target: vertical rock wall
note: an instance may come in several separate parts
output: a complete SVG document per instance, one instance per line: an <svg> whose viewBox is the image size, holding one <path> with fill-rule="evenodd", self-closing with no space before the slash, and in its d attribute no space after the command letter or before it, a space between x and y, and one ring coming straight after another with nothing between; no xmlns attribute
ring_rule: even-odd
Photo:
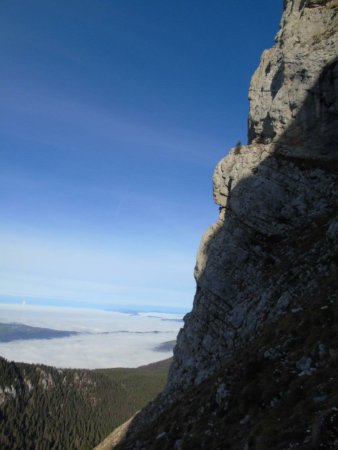
<svg viewBox="0 0 338 450"><path fill-rule="evenodd" d="M292 153L309 157L318 155L332 158L332 154L326 144L332 144L324 135L333 133L336 126L336 116L338 111L337 94L337 64L332 65L337 57L337 19L336 14L337 2L329 1L312 1L297 0L285 2L281 26L276 38L276 45L271 49L263 52L261 62L252 79L249 92L250 105L249 122L249 143L269 143L279 141L287 146ZM331 74L324 73L332 70Z"/></svg>
<svg viewBox="0 0 338 450"><path fill-rule="evenodd" d="M264 52L250 84L249 145L235 148L217 165L214 175L214 200L220 207L219 221L204 234L199 250L195 271L197 289L192 312L185 317L185 325L179 335L166 392L174 396L194 384L199 384L222 365L226 359L257 335L264 324L277 319L289 309L297 306L297 296L316 287L316 273L330 272L332 259L337 249L337 237L319 233L317 242L300 249L297 245L298 236L312 235L315 228L324 222L327 232L336 227L338 199L337 167L338 151L338 20L338 5L336 1L313 1L289 0L284 2L284 12L274 48Z"/></svg>
<svg viewBox="0 0 338 450"><path fill-rule="evenodd" d="M263 430L269 434L269 419L277 400L269 394L282 397L277 383L266 393L259 392L259 385L271 382L277 373L284 376L286 387L292 381L298 390L299 376L313 374L312 358L320 359L317 367L323 369L323 387L334 364L323 359L328 353L321 341L321 325L312 320L312 307L325 311L336 302L334 281L337 277L338 248L338 0L285 0L281 25L273 48L264 52L250 84L249 145L234 148L216 167L214 175L214 199L220 208L219 220L205 232L200 245L195 270L197 288L192 311L185 318L185 325L179 334L167 386L163 393L136 418L121 449L248 448L318 448L319 437L318 426L314 425L312 438L307 434L309 425L300 417L295 429L311 447L301 447L297 437L295 446L281 446L282 439L274 447L259 443ZM302 336L294 338L288 334L287 324L296 322L294 314L304 311L304 323L313 323L313 336L308 350L313 356L303 355ZM248 397L255 414L262 414L257 430L256 447L250 445L243 430L253 418L246 416L239 420L238 414L248 414ZM248 347L261 367L262 375L239 360ZM267 343L277 347L268 350L260 349L260 338L272 328L280 326L279 331ZM286 393L287 419L291 413L289 407L304 411L291 391ZM270 442L281 433L280 410L276 419L276 431L263 442ZM224 426L237 430L237 437L225 432ZM283 442L291 442L288 429ZM327 340L337 332L331 328ZM338 442L333 432L330 442ZM281 352L285 352L284 359L279 362ZM286 428L295 425L285 421ZM244 406L237 409L245 397Z"/></svg>

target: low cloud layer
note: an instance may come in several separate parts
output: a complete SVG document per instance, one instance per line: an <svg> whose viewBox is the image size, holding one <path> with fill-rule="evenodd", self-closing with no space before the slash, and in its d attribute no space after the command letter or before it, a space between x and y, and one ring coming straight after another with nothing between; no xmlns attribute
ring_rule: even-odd
<svg viewBox="0 0 338 450"><path fill-rule="evenodd" d="M170 357L171 351L160 352L156 349L162 343L176 339L177 333L182 325L181 316L166 314L152 314L132 315L108 311L62 308L41 307L25 305L0 305L0 321L5 323L16 322L32 326L44 327L54 329L76 331L81 334L68 337L45 340L23 340L0 344L0 355L9 360L31 363L41 363L58 367L81 368L135 367Z"/></svg>

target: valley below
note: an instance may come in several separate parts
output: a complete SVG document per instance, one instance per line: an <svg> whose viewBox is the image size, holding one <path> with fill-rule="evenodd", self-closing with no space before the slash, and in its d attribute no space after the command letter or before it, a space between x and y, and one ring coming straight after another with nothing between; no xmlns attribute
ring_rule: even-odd
<svg viewBox="0 0 338 450"><path fill-rule="evenodd" d="M43 365L10 362L0 356L0 449L11 450L77 449L90 450L101 441L115 428L121 424L152 400L164 388L171 359L137 368L123 368L88 370L80 369L61 369Z"/></svg>

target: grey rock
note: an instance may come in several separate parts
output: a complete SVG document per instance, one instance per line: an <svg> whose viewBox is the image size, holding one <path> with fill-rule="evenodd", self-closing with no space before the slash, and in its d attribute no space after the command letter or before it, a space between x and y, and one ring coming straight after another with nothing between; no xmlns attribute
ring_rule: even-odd
<svg viewBox="0 0 338 450"><path fill-rule="evenodd" d="M303 356L298 362L297 361L296 367L301 370L304 371L310 369L312 362L311 358Z"/></svg>
<svg viewBox="0 0 338 450"><path fill-rule="evenodd" d="M296 0L285 2L284 13L281 22L281 28L276 37L275 47L263 53L259 67L252 78L249 94L250 103L249 126L249 143L270 143L281 138L280 145L285 144L284 153L296 156L338 158L338 152L329 155L330 149L338 142L331 139L334 134L337 139L336 118L338 108L337 85L337 17L334 8L309 8L309 2ZM325 79L320 79L325 71L331 72Z"/></svg>
<svg viewBox="0 0 338 450"><path fill-rule="evenodd" d="M160 434L156 436L156 440L159 440L164 438L168 435L167 434L166 432L164 432L160 433Z"/></svg>
<svg viewBox="0 0 338 450"><path fill-rule="evenodd" d="M296 363L296 367L300 370L299 376L311 375L312 373L316 371L316 369L312 367L311 368L312 363L312 359L308 357L304 356Z"/></svg>
<svg viewBox="0 0 338 450"><path fill-rule="evenodd" d="M335 241L337 241L338 239L338 217L335 218L335 219L330 222L327 232L327 236L330 240Z"/></svg>
<svg viewBox="0 0 338 450"><path fill-rule="evenodd" d="M264 358L269 360L273 362L277 361L281 359L282 355L279 349L275 348L270 348L264 352Z"/></svg>
<svg viewBox="0 0 338 450"><path fill-rule="evenodd" d="M223 409L227 409L228 403L229 393L224 383L221 383L218 387L216 393L216 398L215 398L217 405Z"/></svg>
<svg viewBox="0 0 338 450"><path fill-rule="evenodd" d="M283 15L275 46L264 52L250 85L249 144L234 148L216 166L213 178L213 198L220 209L218 221L207 230L201 240L194 273L197 287L192 311L184 317L184 325L178 336L167 385L162 395L140 415L139 421L151 420L162 412L186 390L200 383L222 367L225 361L258 335L263 326L273 322L282 315L300 310L299 298L310 296L317 283L316 278L319 273L331 274L338 249L337 229L338 185L337 163L338 157L338 129L337 125L338 103L338 18L337 9L302 0L285 0ZM306 357L298 360L299 375L310 375L314 370L311 359ZM219 397L226 393L225 384L216 396L216 401L228 401ZM327 232L318 232L325 221ZM297 246L301 237L307 245Z"/></svg>
<svg viewBox="0 0 338 450"><path fill-rule="evenodd" d="M284 12L274 48L264 52L259 66L252 79L250 90L249 137L250 145L232 149L226 157L218 163L213 176L215 202L221 207L218 221L207 230L202 238L195 267L197 290L192 311L186 318L184 327L179 334L169 378L168 390L183 390L194 382L203 380L220 367L225 358L257 333L264 323L272 321L289 310L299 311L299 305L294 302L296 298L316 285L316 274L330 271L331 259L337 245L336 219L328 224L328 242L320 242L300 255L289 244L282 257L274 248L286 241L295 240L307 230L311 230L322 217L336 216L338 201L338 184L337 173L326 169L327 161L336 161L338 157L337 95L338 16L332 8L309 8L300 0L289 0L285 2ZM283 260L295 261L297 265L290 264L288 270L283 269Z"/></svg>
<svg viewBox="0 0 338 450"><path fill-rule="evenodd" d="M251 416L250 415L246 415L240 422L241 425L245 425L249 423L251 419Z"/></svg>
<svg viewBox="0 0 338 450"><path fill-rule="evenodd" d="M328 353L328 349L327 348L324 344L320 343L318 347L318 354L320 359L322 359L326 357Z"/></svg>
<svg viewBox="0 0 338 450"><path fill-rule="evenodd" d="M182 439L178 439L177 441L176 439L174 446L174 450L182 450L183 448L183 441Z"/></svg>

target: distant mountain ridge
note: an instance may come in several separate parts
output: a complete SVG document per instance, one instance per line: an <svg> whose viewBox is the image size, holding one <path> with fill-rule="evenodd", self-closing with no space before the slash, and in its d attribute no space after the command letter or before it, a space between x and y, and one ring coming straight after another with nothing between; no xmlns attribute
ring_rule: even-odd
<svg viewBox="0 0 338 450"><path fill-rule="evenodd" d="M78 332L72 331L56 330L47 328L35 327L29 326L24 324L12 322L13 323L0 323L0 342L9 342L17 340L38 339L49 339L67 337L78 334Z"/></svg>

